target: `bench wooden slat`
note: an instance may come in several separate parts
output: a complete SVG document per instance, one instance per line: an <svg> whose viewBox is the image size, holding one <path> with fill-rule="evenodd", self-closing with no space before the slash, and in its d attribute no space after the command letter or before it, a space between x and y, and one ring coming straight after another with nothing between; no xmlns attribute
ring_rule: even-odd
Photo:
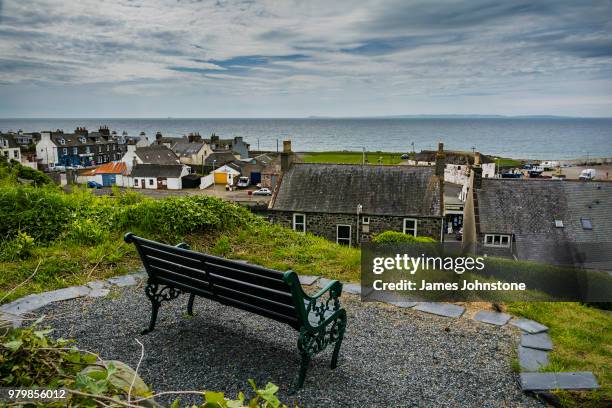
<svg viewBox="0 0 612 408"><path fill-rule="evenodd" d="M211 279L215 288L222 287L229 288L236 291L258 297L263 298L268 298L276 302L292 306L294 305L291 293L276 290L256 285L219 275L215 273L211 273Z"/></svg>
<svg viewBox="0 0 612 408"><path fill-rule="evenodd" d="M165 259L174 263L191 267L197 269L201 269L203 260L202 257L195 257L187 256L186 252L192 252L187 250L173 247L168 247L171 249L178 249L184 253L180 253L172 252L166 249L168 248L159 248L148 245L142 245L142 251L145 256L151 256Z"/></svg>
<svg viewBox="0 0 612 408"><path fill-rule="evenodd" d="M164 277L175 282L181 282L187 285L195 287L202 286L208 290L212 290L212 286L210 282L175 272L153 264L149 267L156 270L155 277ZM205 275L202 276L205 277Z"/></svg>
<svg viewBox="0 0 612 408"><path fill-rule="evenodd" d="M280 303L268 298L258 296L240 291L231 287L227 287L216 285L214 287L214 293L221 297L233 298L242 302L252 304L261 308L273 311L288 316L295 318L296 314L294 306L286 303Z"/></svg>
<svg viewBox="0 0 612 408"><path fill-rule="evenodd" d="M192 293L198 296L214 299L214 294L210 290L206 290L202 288L192 286L188 284L174 281L166 277L161 276L157 276L151 279L153 282L163 284L174 287L188 293Z"/></svg>
<svg viewBox="0 0 612 408"><path fill-rule="evenodd" d="M300 325L296 316L290 317L277 312L248 303L242 302L232 297L218 296L217 298L220 303L239 308L243 310L255 313L259 315L273 319L290 325L298 330Z"/></svg>

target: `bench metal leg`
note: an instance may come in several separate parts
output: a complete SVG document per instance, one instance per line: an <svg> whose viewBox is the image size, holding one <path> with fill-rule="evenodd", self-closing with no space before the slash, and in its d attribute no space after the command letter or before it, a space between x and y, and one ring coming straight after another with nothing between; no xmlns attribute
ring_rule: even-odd
<svg viewBox="0 0 612 408"><path fill-rule="evenodd" d="M341 346L343 339L346 326L346 318L338 320L338 337L334 346L331 363L331 369L335 369L337 366L338 359Z"/></svg>
<svg viewBox="0 0 612 408"><path fill-rule="evenodd" d="M188 303L187 313L189 316L193 316L193 305L195 297L195 295L194 294L190 294L189 300Z"/></svg>
<svg viewBox="0 0 612 408"><path fill-rule="evenodd" d="M160 286L156 283L152 283L148 282L145 288L145 293L151 302L152 305L152 309L150 321L148 329L144 330L141 334L146 334L154 330L159 308L162 302L165 301L171 300L179 296L181 292L175 288L167 286Z"/></svg>
<svg viewBox="0 0 612 408"><path fill-rule="evenodd" d="M292 396L296 392L303 387L306 375L307 370L310 362L311 356L305 352L301 352L301 362L298 377L294 386L290 389L288 393Z"/></svg>
<svg viewBox="0 0 612 408"><path fill-rule="evenodd" d="M158 311L160 304L152 300L152 310L150 320L149 327L141 332L142 336L154 330L158 313Z"/></svg>

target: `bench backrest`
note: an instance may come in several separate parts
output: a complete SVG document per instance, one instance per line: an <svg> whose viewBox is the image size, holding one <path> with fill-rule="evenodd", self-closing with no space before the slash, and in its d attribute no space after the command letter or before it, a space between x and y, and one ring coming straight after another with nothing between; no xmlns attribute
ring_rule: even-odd
<svg viewBox="0 0 612 408"><path fill-rule="evenodd" d="M172 246L141 238L131 234L126 234L125 241L134 243L149 277L150 282L171 286L186 292L210 299L286 323L297 329L300 325L291 288L283 279L283 273L258 266L201 253L176 246Z"/></svg>

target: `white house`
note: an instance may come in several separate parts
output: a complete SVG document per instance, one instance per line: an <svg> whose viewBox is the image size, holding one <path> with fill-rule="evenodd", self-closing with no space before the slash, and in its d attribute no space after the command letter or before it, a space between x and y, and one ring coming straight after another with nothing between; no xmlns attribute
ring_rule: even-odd
<svg viewBox="0 0 612 408"><path fill-rule="evenodd" d="M59 163L58 148L54 141L52 140L50 132L42 132L39 140L36 144L36 149L37 159L41 161L42 164L47 165L51 163Z"/></svg>
<svg viewBox="0 0 612 408"><path fill-rule="evenodd" d="M177 156L178 156L181 163L189 165L202 165L205 161L205 160L213 151L210 145L203 141L191 141L183 139L173 145L172 149Z"/></svg>
<svg viewBox="0 0 612 408"><path fill-rule="evenodd" d="M127 166L129 172L131 173L132 169L135 164L146 164L169 165L173 165L180 164L179 158L174 152L164 145L155 145L140 147L136 145L128 145L127 150L121 159Z"/></svg>
<svg viewBox="0 0 612 408"><path fill-rule="evenodd" d="M9 134L0 134L0 154L7 158L9 160L15 160L21 162L21 152L20 148L14 140L13 135Z"/></svg>
<svg viewBox="0 0 612 408"><path fill-rule="evenodd" d="M130 176L131 180L130 185L135 188L145 189L178 190L182 189L182 177L190 174L190 167L182 164L163 165L157 164L135 164L132 169Z"/></svg>
<svg viewBox="0 0 612 408"><path fill-rule="evenodd" d="M212 173L214 177L214 183L216 184L229 185L233 185L234 183L240 175L240 172L237 167L231 163L230 163L217 168Z"/></svg>

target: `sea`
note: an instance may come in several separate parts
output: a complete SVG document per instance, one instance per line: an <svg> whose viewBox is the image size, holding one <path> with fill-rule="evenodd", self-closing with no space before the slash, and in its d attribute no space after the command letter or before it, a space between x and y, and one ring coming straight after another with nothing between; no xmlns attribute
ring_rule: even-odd
<svg viewBox="0 0 612 408"><path fill-rule="evenodd" d="M376 151L405 152L435 149L440 140L448 150L478 151L492 156L543 160L612 157L612 118L489 117L483 118L438 118L432 117L410 118L244 118L187 118L129 119L124 118L68 119L64 118L44 119L0 119L0 131L19 130L26 132L62 129L66 132L71 132L77 127L85 127L92 131L104 125L120 134L125 130L130 135L137 135L142 131L151 136L160 131L165 136L179 137L192 132L197 132L206 138L213 133L225 138L241 136L250 144L252 150L266 150L275 151L282 148L282 140L291 139L293 151Z"/></svg>

